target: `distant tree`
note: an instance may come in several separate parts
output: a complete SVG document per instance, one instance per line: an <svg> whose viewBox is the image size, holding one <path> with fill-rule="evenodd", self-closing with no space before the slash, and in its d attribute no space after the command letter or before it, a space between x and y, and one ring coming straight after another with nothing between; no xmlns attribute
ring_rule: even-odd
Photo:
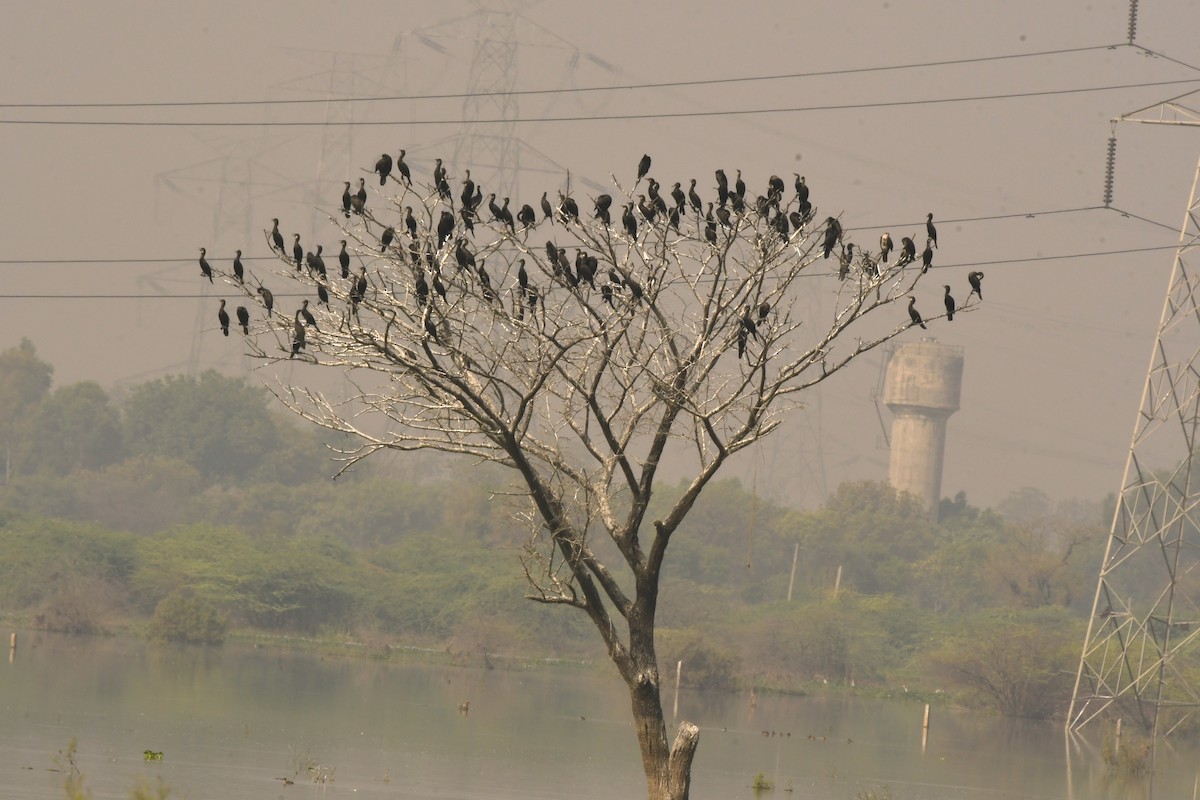
<svg viewBox="0 0 1200 800"><path fill-rule="evenodd" d="M18 346L0 353L0 442L4 449L4 478L6 483L12 478L20 456L32 448L32 439L28 436L37 406L47 394L51 385L53 369L51 365L39 359L34 346L28 339L22 339Z"/></svg>
<svg viewBox="0 0 1200 800"><path fill-rule="evenodd" d="M30 469L46 469L61 475L83 469L99 469L121 460L124 454L123 433L119 414L102 388L94 382L87 381L57 388L45 401L34 418L33 435L38 447L30 456Z"/></svg>
<svg viewBox="0 0 1200 800"><path fill-rule="evenodd" d="M576 608L590 619L629 691L651 799L686 798L699 729L685 721L671 745L662 709L655 636L660 580L668 544L709 483L730 458L776 430L787 413L803 405L804 392L914 325L904 306L922 272L842 247L842 226L833 218L814 224L812 207L775 177L760 198L721 198L720 208L672 210L640 181L593 200L563 197L553 220L533 221L493 202L491 213L476 200L459 201L443 174L430 184L390 185L346 217L331 215L354 252L350 281L282 255L273 277L314 297L327 292L331 306L310 305L317 325L306 322L302 309L277 304L252 325L246 345L261 361L304 364L275 390L285 405L308 421L355 437L359 445L345 450L346 468L383 449L443 451L508 468L530 527L522 561L534 601ZM674 502L652 521L647 509L666 458L688 459L694 476ZM825 319L804 319L800 311L818 285L835 292L836 308ZM331 371L345 376L336 398L308 385L308 378ZM257 303L261 276L249 276L244 284L223 273L226 283ZM410 236L400 211L412 207L417 229Z"/></svg>

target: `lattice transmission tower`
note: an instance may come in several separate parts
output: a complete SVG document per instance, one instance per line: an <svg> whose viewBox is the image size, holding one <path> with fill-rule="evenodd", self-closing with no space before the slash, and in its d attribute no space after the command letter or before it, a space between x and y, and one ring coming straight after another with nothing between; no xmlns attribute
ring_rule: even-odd
<svg viewBox="0 0 1200 800"><path fill-rule="evenodd" d="M1198 162L1176 252L1106 550L1100 567L1095 597L1068 714L1068 729L1075 731L1100 718L1111 717L1139 724L1155 741L1171 733L1200 707L1200 696L1194 683L1196 650L1192 647L1200 633L1200 435L1200 166ZM1173 100L1121 116L1121 121L1200 127L1200 113ZM1110 139L1105 205L1111 202L1115 139Z"/></svg>

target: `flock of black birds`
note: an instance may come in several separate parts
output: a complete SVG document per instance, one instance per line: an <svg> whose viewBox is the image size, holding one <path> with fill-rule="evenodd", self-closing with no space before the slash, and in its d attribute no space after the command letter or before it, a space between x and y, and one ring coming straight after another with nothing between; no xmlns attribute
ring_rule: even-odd
<svg viewBox="0 0 1200 800"><path fill-rule="evenodd" d="M719 246L718 230L735 227L735 218L754 211L786 242L813 219L814 211L805 177L795 173L794 197L785 198L786 186L779 176L770 177L766 194L750 198L739 168L732 186L722 168L715 171L717 201L702 202L693 178L687 191L676 181L666 200L657 181L649 175L652 158L644 154L638 165L635 188L646 180L646 191L621 207L621 227L636 242L640 226L652 226L661 221L679 234L681 220L693 214L709 246ZM456 208L445 166L440 158L435 162L430 186L438 202L449 206L436 217L436 248L430 237L423 242L412 206L404 206L403 232L388 224L378 236L380 255L402 247L400 236L408 234L408 253L413 265L413 293L421 310L428 308L433 293L445 303L448 292L441 278L439 256L448 243L459 271L478 280L480 294L489 304L498 298L482 258L477 261L467 237L473 236L485 197L467 169ZM633 275L608 268L607 281L597 286L598 259L579 248L573 261L550 239L544 248L553 276L571 289L599 289L603 302L615 310L618 295L638 305L646 292ZM833 216L826 218L821 239L822 258L828 259L838 249L838 279L845 280L855 266L867 277L879 277L889 267L894 244L889 232L881 234L878 253L855 249L854 243L844 243L841 222ZM566 225L581 220L577 201L560 191L557 205L543 192L540 201L541 219L531 205L525 204L513 215L507 196L497 206L495 193L485 196L492 222L505 227L513 237L546 222ZM314 277L318 305L330 308L329 279L321 244L306 252L296 232L289 253L277 217L266 235L271 252ZM337 258L340 277L346 284L345 294L354 317L369 288L366 265L351 274L351 255L343 238ZM542 293L531 281L523 258L517 260L514 315L523 321L526 305L534 313ZM410 189L414 185L404 149L394 158L384 152L373 167L382 187L392 178ZM292 317L290 358L307 348L307 330L321 331L306 298ZM738 357L744 357L749 339L759 339L758 328L772 311L765 301L756 308L744 307L737 338ZM360 178L357 192L351 193L351 182L345 180L341 211L348 220L355 214L375 221L367 208L366 178ZM930 269L939 239L932 212L926 216L926 246L920 255L922 275ZM613 224L612 195L602 194L593 199L593 217L609 227ZM902 237L894 268L903 269L918 258L913 236ZM269 318L274 310L274 295L260 283L249 296L257 294ZM958 307L948 284L943 287L947 321L952 321ZM246 279L239 249L232 262L232 278L243 287ZM234 313L244 336L250 332L250 312L239 304ZM983 272L968 272L970 295L982 296ZM222 298L217 314L221 332L228 337L231 321ZM912 325L927 329L912 295L907 305ZM423 313L423 326L432 340L439 341L437 326L428 313ZM214 272L200 247L200 273L213 283Z"/></svg>

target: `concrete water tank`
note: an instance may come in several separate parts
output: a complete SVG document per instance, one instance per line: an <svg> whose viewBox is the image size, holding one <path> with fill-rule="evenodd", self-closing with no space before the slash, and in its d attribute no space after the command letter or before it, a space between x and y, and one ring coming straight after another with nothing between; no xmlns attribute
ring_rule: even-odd
<svg viewBox="0 0 1200 800"><path fill-rule="evenodd" d="M930 338L897 346L888 364L882 400L893 414L890 442L889 481L892 486L921 498L932 519L936 520L941 488L947 420L959 408L963 363L963 348L941 344Z"/></svg>

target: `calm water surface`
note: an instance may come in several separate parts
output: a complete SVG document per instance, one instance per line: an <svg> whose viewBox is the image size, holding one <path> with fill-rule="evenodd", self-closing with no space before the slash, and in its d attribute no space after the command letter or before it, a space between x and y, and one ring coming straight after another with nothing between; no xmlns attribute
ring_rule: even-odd
<svg viewBox="0 0 1200 800"><path fill-rule="evenodd" d="M238 645L209 648L161 647L137 641L23 633L13 662L0 664L0 800L65 797L52 757L76 736L80 768L95 799L126 798L137 782L167 781L175 798L427 798L441 800L515 800L519 798L637 798L646 796L626 696L616 676L568 668L511 671L400 665ZM775 782L777 800L852 800L866 790L886 788L893 800L1148 798L1145 780L1111 779L1098 759L1099 733L1068 744L1059 726L934 710L927 749L921 753L921 704L823 696L805 698L760 696L753 710L745 697L684 694L679 713L704 728L694 770L693 799L754 798L749 784L760 771ZM1196 744L1176 742L1160 755L1154 798L1192 798L1200 759ZM317 786L297 768L310 762L333 768L333 782ZM146 749L164 752L162 762L146 762ZM469 700L468 715L457 709Z"/></svg>

